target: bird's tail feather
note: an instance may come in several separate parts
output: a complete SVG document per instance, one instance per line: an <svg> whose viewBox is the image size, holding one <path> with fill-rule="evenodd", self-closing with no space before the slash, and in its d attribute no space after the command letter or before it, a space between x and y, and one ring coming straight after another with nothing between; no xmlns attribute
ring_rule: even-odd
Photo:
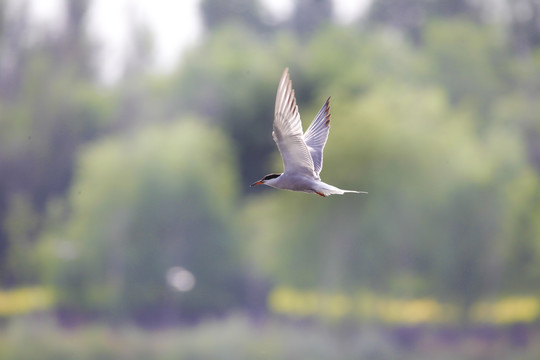
<svg viewBox="0 0 540 360"><path fill-rule="evenodd" d="M324 189L320 189L319 192L323 194L324 196L328 196L334 194L342 195L345 193L352 193L367 194L367 192L363 191L348 190L340 189L331 185L327 184L326 183Z"/></svg>
<svg viewBox="0 0 540 360"><path fill-rule="evenodd" d="M347 190L342 190L344 194L345 193L354 193L363 194L367 194L369 193L365 191L361 191Z"/></svg>

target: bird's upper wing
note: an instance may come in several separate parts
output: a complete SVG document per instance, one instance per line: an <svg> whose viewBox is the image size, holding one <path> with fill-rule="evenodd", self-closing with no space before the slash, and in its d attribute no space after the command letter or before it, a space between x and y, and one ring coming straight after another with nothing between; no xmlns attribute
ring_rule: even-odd
<svg viewBox="0 0 540 360"><path fill-rule="evenodd" d="M330 107L329 105L330 97L329 97L307 130L304 135L304 140L311 155L314 166L314 172L318 178L323 165L323 150L328 137L330 126Z"/></svg>
<svg viewBox="0 0 540 360"><path fill-rule="evenodd" d="M273 126L273 138L277 145L282 157L284 168L284 172L293 173L299 173L310 176L315 177L312 157L304 140L301 121L288 72L288 68L286 68L282 76L278 87L275 105L275 114Z"/></svg>

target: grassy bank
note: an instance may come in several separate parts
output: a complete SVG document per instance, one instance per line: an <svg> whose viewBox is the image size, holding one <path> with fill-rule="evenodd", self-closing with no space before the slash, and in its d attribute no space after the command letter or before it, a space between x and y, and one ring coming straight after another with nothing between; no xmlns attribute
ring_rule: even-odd
<svg viewBox="0 0 540 360"><path fill-rule="evenodd" d="M65 359L96 360L118 359L149 360L193 360L294 359L334 359L421 360L425 359L452 360L500 359L533 360L540 358L540 332L536 327L516 328L489 328L460 331L453 329L408 328L327 326L314 324L293 324L283 321L271 320L262 325L255 326L244 316L234 316L221 320L209 320L196 326L172 329L148 330L127 326L113 328L103 325L88 325L72 329L60 328L53 321L45 319L16 319L4 324L0 330L0 360L20 360L24 359L59 360Z"/></svg>

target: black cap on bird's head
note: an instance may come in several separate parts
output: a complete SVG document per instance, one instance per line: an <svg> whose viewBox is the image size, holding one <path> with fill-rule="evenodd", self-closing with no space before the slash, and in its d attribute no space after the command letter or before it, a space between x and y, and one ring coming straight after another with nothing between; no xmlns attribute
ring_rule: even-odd
<svg viewBox="0 0 540 360"><path fill-rule="evenodd" d="M257 185L264 184L265 182L265 181L276 178L282 175L280 174L282 173L273 173L265 176L260 180L250 185L250 187L256 186Z"/></svg>

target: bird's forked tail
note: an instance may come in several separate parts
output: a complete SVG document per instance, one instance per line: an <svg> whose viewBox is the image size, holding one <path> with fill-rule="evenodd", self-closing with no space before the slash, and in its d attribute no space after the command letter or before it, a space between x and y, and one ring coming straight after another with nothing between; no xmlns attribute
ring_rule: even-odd
<svg viewBox="0 0 540 360"><path fill-rule="evenodd" d="M317 189L316 193L322 196L327 196L335 194L339 195L343 195L345 193L351 193L366 194L369 192L361 191L347 190L341 189L331 185L325 183L321 183L325 185L319 189Z"/></svg>

